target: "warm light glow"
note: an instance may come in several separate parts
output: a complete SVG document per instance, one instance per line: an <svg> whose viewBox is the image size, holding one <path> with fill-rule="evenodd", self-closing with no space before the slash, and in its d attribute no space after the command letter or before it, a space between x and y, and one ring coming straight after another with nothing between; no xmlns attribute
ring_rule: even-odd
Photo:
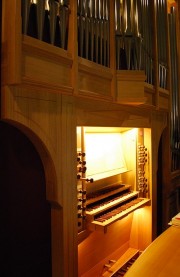
<svg viewBox="0 0 180 277"><path fill-rule="evenodd" d="M88 178L93 178L95 181L113 176L116 176L129 171L133 168L136 161L136 150L137 128L111 127L94 127L77 127L77 152L84 152L86 156L85 155L86 167L87 165L86 176Z"/></svg>
<svg viewBox="0 0 180 277"><path fill-rule="evenodd" d="M167 4L168 6L168 13L172 12L171 11L171 7L176 7L176 1L172 0L168 0Z"/></svg>
<svg viewBox="0 0 180 277"><path fill-rule="evenodd" d="M134 211L134 217L137 216L141 216L144 212L144 208L142 207L143 208L138 208L138 209Z"/></svg>
<svg viewBox="0 0 180 277"><path fill-rule="evenodd" d="M121 133L91 133L85 132L85 147L87 167L87 177L96 180L102 179L111 176L119 174L123 172L127 171L126 163L125 162L122 147L122 142Z"/></svg>
<svg viewBox="0 0 180 277"><path fill-rule="evenodd" d="M77 137L77 151L80 152L81 152L81 127L77 127L76 129Z"/></svg>
<svg viewBox="0 0 180 277"><path fill-rule="evenodd" d="M176 1L174 0L168 0L168 4L176 4Z"/></svg>

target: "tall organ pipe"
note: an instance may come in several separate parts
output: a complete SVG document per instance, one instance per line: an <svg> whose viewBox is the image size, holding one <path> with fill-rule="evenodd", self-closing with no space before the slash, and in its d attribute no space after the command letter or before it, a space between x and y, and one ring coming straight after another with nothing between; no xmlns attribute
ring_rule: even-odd
<svg viewBox="0 0 180 277"><path fill-rule="evenodd" d="M25 35L31 36L64 49L67 49L68 43L68 37L69 17L70 9L69 4L69 0L22 0L21 2L22 24L22 33Z"/></svg>

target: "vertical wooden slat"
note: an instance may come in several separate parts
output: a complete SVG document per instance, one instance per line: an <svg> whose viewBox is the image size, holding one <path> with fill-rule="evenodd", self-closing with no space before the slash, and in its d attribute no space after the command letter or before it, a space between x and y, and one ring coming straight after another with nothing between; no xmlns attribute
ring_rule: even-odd
<svg viewBox="0 0 180 277"><path fill-rule="evenodd" d="M2 25L2 83L5 84L17 84L21 82L21 1L19 0L12 1L10 0L3 0L2 5L2 10L3 16Z"/></svg>
<svg viewBox="0 0 180 277"><path fill-rule="evenodd" d="M61 144L61 157L62 161L61 165L62 173L63 200L63 259L64 275L60 276L72 276L77 277L77 182L76 175L77 171L76 166L76 159L77 155L76 148L76 121L75 114L74 105L68 97L64 96L62 99L62 123L61 128L62 131L60 140Z"/></svg>

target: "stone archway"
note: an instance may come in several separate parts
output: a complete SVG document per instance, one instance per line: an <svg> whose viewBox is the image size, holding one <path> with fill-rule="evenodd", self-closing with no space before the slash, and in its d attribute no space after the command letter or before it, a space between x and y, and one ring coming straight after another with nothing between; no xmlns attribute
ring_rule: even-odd
<svg viewBox="0 0 180 277"><path fill-rule="evenodd" d="M46 184L44 168L39 155L31 141L18 129L9 124L4 122L0 122L0 199L1 221L1 251L3 258L1 261L0 269L2 276L35 277L48 277L52 276L51 253L51 208L50 204L46 199Z"/></svg>

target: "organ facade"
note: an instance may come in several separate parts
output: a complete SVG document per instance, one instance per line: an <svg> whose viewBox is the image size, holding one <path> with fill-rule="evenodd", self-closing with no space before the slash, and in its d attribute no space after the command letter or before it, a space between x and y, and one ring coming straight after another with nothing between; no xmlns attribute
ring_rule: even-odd
<svg viewBox="0 0 180 277"><path fill-rule="evenodd" d="M31 140L38 152L43 164L45 175L46 197L51 206L51 232L52 276L90 276L123 276L130 266L162 230L166 229L169 221L178 208L179 154L179 105L178 38L179 10L178 1L132 1L126 0L70 1L13 1L7 0L2 2L1 118L4 122L14 125Z"/></svg>

